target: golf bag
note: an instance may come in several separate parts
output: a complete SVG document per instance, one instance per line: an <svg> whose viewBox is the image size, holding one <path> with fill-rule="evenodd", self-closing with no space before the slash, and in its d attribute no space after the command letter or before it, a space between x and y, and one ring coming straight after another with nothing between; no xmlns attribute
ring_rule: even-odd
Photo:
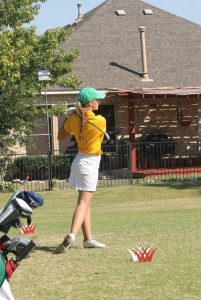
<svg viewBox="0 0 201 300"><path fill-rule="evenodd" d="M36 193L35 192L25 191L21 191L12 199L6 205L0 212L0 231L7 233L11 227L20 228L22 225L20 218L26 218L27 220L27 224L30 225L31 223L31 217L33 210L34 209L38 207L43 205L44 201L42 197Z"/></svg>
<svg viewBox="0 0 201 300"><path fill-rule="evenodd" d="M26 181L25 179L21 185L17 192L13 194L4 207L0 211L0 229L4 234L0 238L0 299L4 299L15 300L10 289L9 280L15 270L18 266L21 260L28 257L31 250L35 247L35 243L31 240L28 240L24 238L18 237L12 238L11 240L7 234L11 227L17 228L21 228L22 224L21 219L26 218L28 227L31 223L31 218L33 210L38 207L43 205L44 201L42 197L35 192L25 191L21 191L22 187Z"/></svg>
<svg viewBox="0 0 201 300"><path fill-rule="evenodd" d="M7 235L3 235L3 237L1 237L1 241L0 262L0 299L3 300L3 299L8 300L14 300L14 298L11 291L9 283L9 280L13 273L15 271L19 264L21 260L27 257L28 257L30 251L35 247L35 243L32 241L17 237L13 239L10 239ZM14 254L15 256L16 257L8 258L9 254Z"/></svg>

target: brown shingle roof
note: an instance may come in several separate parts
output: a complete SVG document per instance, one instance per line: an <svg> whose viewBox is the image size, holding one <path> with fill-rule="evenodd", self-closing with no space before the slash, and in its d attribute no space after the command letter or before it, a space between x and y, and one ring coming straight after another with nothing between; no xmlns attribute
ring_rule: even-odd
<svg viewBox="0 0 201 300"><path fill-rule="evenodd" d="M89 85L101 89L113 87L117 87L121 89L127 89L148 87L150 88L167 86L165 87L180 86L193 87L200 86L201 82L201 26L169 13L138 0L108 0L85 15L82 20L75 26L75 30L72 36L63 46L67 51L73 48L80 48L80 55L74 64L74 69L77 75L83 79L83 85ZM140 37L138 29L141 25L146 27L146 42L149 77L153 79L153 82L142 82L141 78L142 67L141 60ZM118 16L115 11L122 8L126 12L126 16ZM144 15L143 10L148 8L153 10L153 15Z"/></svg>

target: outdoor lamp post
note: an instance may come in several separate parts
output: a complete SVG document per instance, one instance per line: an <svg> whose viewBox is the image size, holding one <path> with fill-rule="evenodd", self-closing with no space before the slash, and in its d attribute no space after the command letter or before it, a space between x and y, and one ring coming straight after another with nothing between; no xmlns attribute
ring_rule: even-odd
<svg viewBox="0 0 201 300"><path fill-rule="evenodd" d="M52 177L51 160L51 144L50 129L49 122L48 107L48 103L46 87L47 86L46 82L51 80L51 74L49 70L45 69L42 69L38 71L38 80L44 82L45 92L45 96L46 114L47 127L48 143L48 189L51 190L52 190Z"/></svg>

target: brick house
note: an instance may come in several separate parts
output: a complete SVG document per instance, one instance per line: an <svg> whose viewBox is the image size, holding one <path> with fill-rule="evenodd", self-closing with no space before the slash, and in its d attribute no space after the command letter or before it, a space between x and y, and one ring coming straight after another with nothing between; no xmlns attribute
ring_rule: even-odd
<svg viewBox="0 0 201 300"><path fill-rule="evenodd" d="M184 145L180 144L175 151L174 155L179 155L191 148L190 143L195 142L197 148L197 141L201 139L201 26L138 0L108 0L82 16L82 8L78 4L78 17L73 24L74 32L71 38L60 46L68 51L73 48L80 48L80 55L74 63L74 71L83 81L81 86L92 86L99 90L107 90L107 98L102 102L101 113L106 116L108 123L108 130L112 137L112 143L117 143L128 136L133 145L137 139L148 134L163 134L172 139L183 141L189 141ZM75 98L80 90L68 90L58 87L50 87L47 92L49 105L65 101L72 106L75 102ZM51 121L52 147L53 153L65 153L66 144L58 143L56 137L61 120L54 117ZM47 143L43 136L36 136L37 149L33 150L25 150L29 153L47 153ZM38 129L38 133L46 131L45 120ZM135 159L136 150L134 145L132 154ZM43 103L43 96L39 101ZM133 170L137 166L133 165Z"/></svg>

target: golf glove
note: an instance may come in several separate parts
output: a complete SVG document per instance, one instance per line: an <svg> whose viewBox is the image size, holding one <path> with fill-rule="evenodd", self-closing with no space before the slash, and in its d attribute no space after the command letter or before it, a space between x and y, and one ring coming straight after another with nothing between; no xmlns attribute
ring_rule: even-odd
<svg viewBox="0 0 201 300"><path fill-rule="evenodd" d="M75 107L69 107L67 113L67 117L71 116L71 115L76 113L76 111L77 111Z"/></svg>

